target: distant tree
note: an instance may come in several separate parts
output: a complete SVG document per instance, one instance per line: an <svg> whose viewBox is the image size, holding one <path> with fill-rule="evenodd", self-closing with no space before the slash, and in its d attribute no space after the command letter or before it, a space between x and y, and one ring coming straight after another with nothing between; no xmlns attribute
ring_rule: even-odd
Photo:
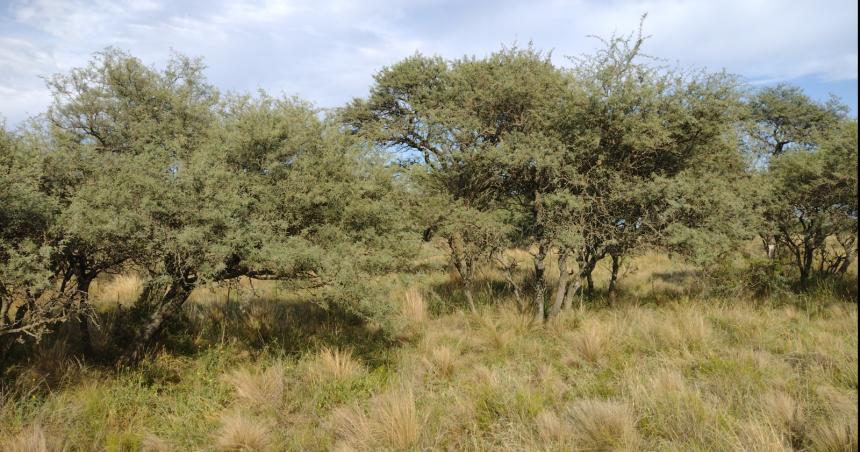
<svg viewBox="0 0 860 452"><path fill-rule="evenodd" d="M837 125L839 121L847 112L847 107L833 97L824 103L815 102L798 87L782 83L775 86L761 89L754 93L748 101L750 123L748 128L753 150L764 156L777 156L794 148L814 148L817 135Z"/></svg>
<svg viewBox="0 0 860 452"><path fill-rule="evenodd" d="M767 173L761 180L769 183L762 209L765 222L774 231L777 242L789 251L798 271L801 290L807 288L814 270L815 258L819 258L819 270L823 273L844 273L856 255L857 211L857 176L858 154L857 121L845 119L830 129L816 132L809 140L815 147L809 150L805 148L787 151L773 158ZM830 245L827 240L835 240L835 246Z"/></svg>
<svg viewBox="0 0 860 452"><path fill-rule="evenodd" d="M814 101L798 87L782 83L775 86L757 90L748 100L745 146L754 164L754 170L766 169L773 158L792 150L813 150L817 145L816 141L822 134L837 126L839 122L847 113L847 108L834 97L823 103ZM769 223L765 221L760 228L759 233L765 251L770 259L776 259L778 251L778 231L768 227Z"/></svg>

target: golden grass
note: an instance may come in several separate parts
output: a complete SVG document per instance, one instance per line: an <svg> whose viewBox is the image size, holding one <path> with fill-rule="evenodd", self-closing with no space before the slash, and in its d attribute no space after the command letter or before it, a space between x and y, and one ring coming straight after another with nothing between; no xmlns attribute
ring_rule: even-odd
<svg viewBox="0 0 860 452"><path fill-rule="evenodd" d="M581 359L589 363L595 363L603 357L608 346L609 340L612 334L611 330L603 329L597 325L591 324L572 334L570 341L571 350Z"/></svg>
<svg viewBox="0 0 860 452"><path fill-rule="evenodd" d="M262 371L244 368L232 370L222 378L233 387L237 400L249 407L256 408L276 408L280 406L284 393L284 372L283 367L279 362Z"/></svg>
<svg viewBox="0 0 860 452"><path fill-rule="evenodd" d="M811 444L812 444L811 450L823 452L846 452L858 450L858 438L857 419L852 420L846 419L838 419L828 422L824 422L814 427L810 433Z"/></svg>
<svg viewBox="0 0 860 452"><path fill-rule="evenodd" d="M423 296L420 290L416 287L411 287L405 291L402 301L400 312L401 316L410 321L416 323L424 322L427 318L427 307Z"/></svg>
<svg viewBox="0 0 860 452"><path fill-rule="evenodd" d="M48 452L48 443L46 435L42 427L37 424L33 424L25 428L8 442L3 448L9 452Z"/></svg>
<svg viewBox="0 0 860 452"><path fill-rule="evenodd" d="M309 381L316 383L323 383L329 381L341 381L351 379L365 372L364 366L359 361L355 359L350 351L346 350L341 350L336 348L324 347L321 351L308 362L307 367L306 376Z"/></svg>
<svg viewBox="0 0 860 452"><path fill-rule="evenodd" d="M105 281L98 279L93 282L90 295L92 300L97 304L101 304L114 303L122 305L128 305L134 302L142 291L143 285L142 279L136 274L130 273L126 274L117 275Z"/></svg>
<svg viewBox="0 0 860 452"><path fill-rule="evenodd" d="M367 411L363 410L358 407L340 408L334 412L333 419L338 438L344 443L340 445L342 449L346 447L358 450L408 450L418 443L424 422L418 415L413 394L409 391L397 391L374 397L370 402Z"/></svg>
<svg viewBox="0 0 860 452"><path fill-rule="evenodd" d="M259 421L247 418L237 414L222 418L221 427L217 432L214 441L216 448L221 451L266 451L275 450L269 429Z"/></svg>
<svg viewBox="0 0 860 452"><path fill-rule="evenodd" d="M169 442L157 436L150 434L143 437L141 444L140 452L169 452L175 449L169 444Z"/></svg>
<svg viewBox="0 0 860 452"><path fill-rule="evenodd" d="M429 353L429 355L423 358L425 365L440 378L448 378L452 376L459 364L458 359L459 353L451 347L442 345L434 347Z"/></svg>
<svg viewBox="0 0 860 452"><path fill-rule="evenodd" d="M555 412L548 410L543 410L535 418L535 424L539 440L541 444L547 447L552 447L553 445L560 446L564 444L569 440L570 434L570 429L567 422L561 419Z"/></svg>
<svg viewBox="0 0 860 452"><path fill-rule="evenodd" d="M79 365L40 369L37 361L68 362L63 344L33 354L33 370L15 373L42 382L49 375L65 375L51 392L38 388L0 406L0 450L17 440L52 447L51 438L62 438L69 450L106 449L119 445L152 450L338 450L857 450L857 305L823 297L785 305L740 300L635 299L653 284L683 291L683 284L662 274L684 271L684 267L658 255L633 259L637 272L621 281L626 297L609 309L598 301L584 309L564 312L545 325L515 311L511 298L485 300L483 292L478 315L461 311L429 316L426 302L445 275L437 274L407 287L391 286L394 333L377 342L384 332L357 327L358 336L346 336L342 324L313 324L323 320L301 317L311 334L283 337L307 344L305 348L278 349L275 343L247 345L230 336L193 356L168 352L135 372L114 373ZM262 334L282 320L240 294L235 314L243 325L255 322ZM226 298L226 287L214 287L200 294L200 303ZM595 276L599 287L605 283L606 269L601 267ZM484 276L496 280L501 276L488 270ZM34 434L29 425L45 426ZM527 259L528 254L512 253L516 258ZM251 290L240 280L237 288Z"/></svg>
<svg viewBox="0 0 860 452"><path fill-rule="evenodd" d="M639 437L634 416L630 408L624 403L600 400L582 400L574 403L569 409L572 432L578 447L584 450L600 450L629 451L638 450Z"/></svg>

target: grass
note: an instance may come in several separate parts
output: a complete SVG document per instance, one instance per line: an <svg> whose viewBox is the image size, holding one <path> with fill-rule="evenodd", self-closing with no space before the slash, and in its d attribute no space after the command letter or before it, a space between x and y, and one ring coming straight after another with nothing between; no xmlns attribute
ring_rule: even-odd
<svg viewBox="0 0 860 452"><path fill-rule="evenodd" d="M139 369L120 371L77 360L64 340L42 343L30 361L5 371L8 382L0 398L0 442L5 450L540 450L857 450L858 353L857 304L825 293L786 300L700 298L684 292L684 279L659 279L669 261L653 265L635 260L636 269L624 282L624 295L610 308L586 299L586 308L567 311L549 325L537 325L518 313L497 286L483 284L478 315L442 306L448 295L443 273L410 279L392 292L393 330L386 334L346 313L321 310L272 286L237 284L228 303L225 287L201 291L187 310L183 329L172 328L163 347ZM118 293L105 281L105 304ZM665 285L651 291L651 279ZM486 270L486 278L502 278Z"/></svg>

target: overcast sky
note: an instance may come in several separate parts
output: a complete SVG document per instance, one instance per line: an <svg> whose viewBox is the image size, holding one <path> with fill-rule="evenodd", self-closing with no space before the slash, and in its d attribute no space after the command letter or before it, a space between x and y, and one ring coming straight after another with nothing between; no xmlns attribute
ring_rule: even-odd
<svg viewBox="0 0 860 452"><path fill-rule="evenodd" d="M333 107L366 93L375 71L417 51L451 57L488 54L504 45L532 42L541 49L553 50L554 60L564 65L566 56L593 52L599 42L586 36L629 32L636 28L640 15L647 12L646 33L654 36L646 43L645 52L682 65L734 72L756 85L785 81L799 85L816 98L825 98L829 92L839 95L857 113L857 0L803 1L763 0L540 1L348 0L179 1L161 0L118 1L112 0L0 0L0 116L5 116L10 126L45 109L50 99L42 77L83 65L93 53L109 45L125 49L149 64L162 65L173 50L206 59L208 78L221 89L239 91L264 89L274 94L298 95L323 107Z"/></svg>

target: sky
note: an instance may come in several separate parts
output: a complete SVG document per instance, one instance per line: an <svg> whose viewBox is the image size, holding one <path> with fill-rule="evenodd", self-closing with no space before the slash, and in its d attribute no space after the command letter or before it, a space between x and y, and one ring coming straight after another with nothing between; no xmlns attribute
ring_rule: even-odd
<svg viewBox="0 0 860 452"><path fill-rule="evenodd" d="M857 117L858 40L857 2L853 0L786 1L782 0L604 0L461 1L451 0L323 0L309 1L287 0L136 0L0 0L0 114L10 127L44 111L51 101L44 78L84 65L94 53L110 45L130 52L145 62L161 68L173 52L204 58L209 81L223 90L244 92L262 89L274 95L297 95L323 108L334 107L367 94L374 72L416 52L450 58L486 55L507 45L532 43L538 48L552 51L553 60L560 65L570 65L568 57L592 53L601 45L595 36L629 33L637 28L641 14L647 13L644 52L673 64L712 71L725 70L738 75L754 87L786 82L800 86L816 99L826 99L830 92L841 97Z"/></svg>

